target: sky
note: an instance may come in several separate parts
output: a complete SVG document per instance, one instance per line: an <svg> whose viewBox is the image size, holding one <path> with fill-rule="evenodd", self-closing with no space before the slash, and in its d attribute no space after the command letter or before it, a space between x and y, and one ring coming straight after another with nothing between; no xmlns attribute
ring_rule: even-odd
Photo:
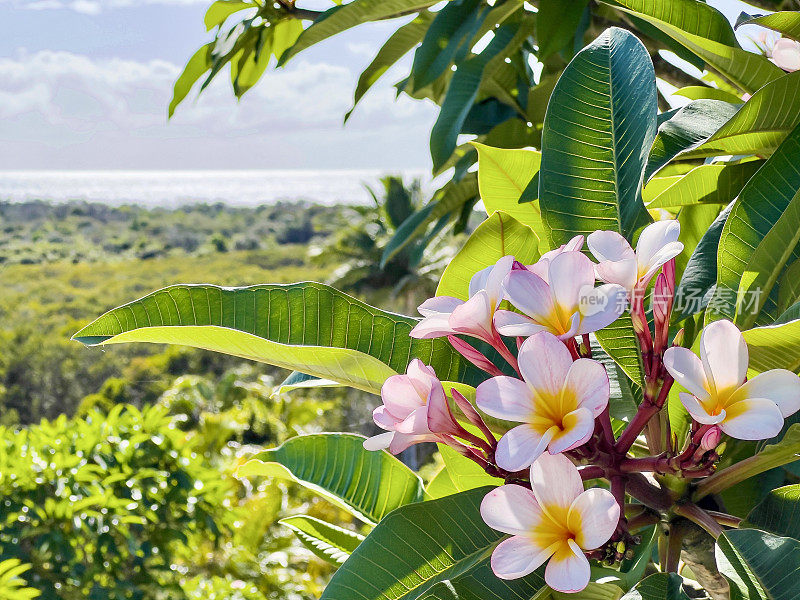
<svg viewBox="0 0 800 600"><path fill-rule="evenodd" d="M399 23L368 24L327 40L295 57L284 70L268 71L259 84L237 102L224 74L196 100L192 94L168 122L166 113L174 81L193 52L212 37L203 26L203 15L211 0L0 0L0 23L4 24L0 45L0 170L163 169L429 169L428 139L437 111L433 104L396 97L392 85L407 73L410 57L388 72L363 100L345 127L341 120L350 107L357 77L381 45ZM733 0L708 0L734 19L745 6ZM324 0L307 0L303 6L328 5Z"/></svg>

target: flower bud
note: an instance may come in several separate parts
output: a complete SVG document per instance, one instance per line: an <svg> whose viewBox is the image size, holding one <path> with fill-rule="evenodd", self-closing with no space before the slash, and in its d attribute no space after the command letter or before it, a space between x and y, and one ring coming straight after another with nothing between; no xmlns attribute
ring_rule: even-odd
<svg viewBox="0 0 800 600"><path fill-rule="evenodd" d="M715 449L720 443L722 435L722 430L716 425L708 429L702 437L700 445L701 449L707 452Z"/></svg>
<svg viewBox="0 0 800 600"><path fill-rule="evenodd" d="M684 341L685 337L685 331L682 327L676 334L673 339L673 346L683 346Z"/></svg>
<svg viewBox="0 0 800 600"><path fill-rule="evenodd" d="M503 374L499 368L492 363L486 356L467 342L453 335L449 335L448 340L457 352L458 352L474 365L494 376Z"/></svg>

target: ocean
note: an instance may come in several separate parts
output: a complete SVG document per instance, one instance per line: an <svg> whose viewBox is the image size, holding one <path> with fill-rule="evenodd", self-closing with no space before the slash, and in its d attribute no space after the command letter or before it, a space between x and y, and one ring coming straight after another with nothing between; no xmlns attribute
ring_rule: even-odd
<svg viewBox="0 0 800 600"><path fill-rule="evenodd" d="M183 171L0 171L0 201L13 201L44 200L56 202L67 202L77 200L106 203L111 205L134 204L149 206L175 207L186 204L223 202L234 205L249 206L274 203L282 200L295 201L301 200L324 204L369 204L372 200L363 185L369 185L376 189L380 177L388 173L375 170L187 170ZM399 172L408 180L418 176L427 188L426 182L430 182L430 175L420 170Z"/></svg>

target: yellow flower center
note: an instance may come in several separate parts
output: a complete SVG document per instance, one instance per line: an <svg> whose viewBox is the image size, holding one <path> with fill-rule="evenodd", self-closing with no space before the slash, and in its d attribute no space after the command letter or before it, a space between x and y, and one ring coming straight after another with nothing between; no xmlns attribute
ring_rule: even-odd
<svg viewBox="0 0 800 600"><path fill-rule="evenodd" d="M534 408L529 421L534 430L541 435L554 427L559 430L555 437L566 429L564 421L564 417L578 408L578 400L573 391L565 387L558 394L535 392Z"/></svg>
<svg viewBox="0 0 800 600"><path fill-rule="evenodd" d="M552 504L551 505L542 506L543 516L539 523L531 529L530 534L542 548L552 547L556 553L564 546L568 547L569 540L573 540L580 545L582 526L580 515L576 511L570 514L569 508Z"/></svg>

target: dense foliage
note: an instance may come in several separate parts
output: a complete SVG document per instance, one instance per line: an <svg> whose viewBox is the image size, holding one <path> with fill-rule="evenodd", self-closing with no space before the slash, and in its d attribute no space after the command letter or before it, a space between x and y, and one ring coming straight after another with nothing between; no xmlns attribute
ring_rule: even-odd
<svg viewBox="0 0 800 600"><path fill-rule="evenodd" d="M659 113L656 74L647 47L630 32L613 26L576 54L552 85L532 150L514 150L472 141L480 164L475 178L487 215L444 271L435 297L420 305L421 320L381 310L319 283L264 284L234 289L203 285L174 285L110 311L74 336L88 345L149 342L191 345L297 370L306 376L382 395L373 419L387 432L366 440L350 434L319 434L296 437L244 464L239 475L288 477L325 496L374 528L364 537L299 513L293 522L300 538L341 565L321 597L325 600L550 597L577 592L601 598L681 599L690 595L751 600L797 597L799 583L785 575L799 569L800 533L792 519L798 499L796 468L800 382L797 209L800 195L800 72L786 72L764 56L742 50L723 15L700 1L674 0L663 3L632 2L591 3L590 14L630 18L638 27L714 70L688 107ZM468 115L479 86L466 96L456 83L466 77L477 87L487 65L515 40L514 52L533 53L547 47L535 21L548 13L511 1L491 6L455 1L430 14L431 3L355 1L314 16L290 3L215 2L206 23L213 28L239 9L254 7L260 16L235 28L223 57L212 43L192 62L176 88L177 100L196 78L234 58L234 87L256 74L248 44L265 35L284 46L268 48L286 60L304 47L358 23L408 12L433 20L407 48L418 46L415 67L429 59L449 81L433 136L434 164L446 164L464 120L447 121L458 95L457 114ZM430 440L438 443L445 465L429 484L389 455ZM508 11L484 49L475 55L468 7L488 16ZM794 39L800 35L800 14L789 12L758 22ZM553 49L580 47L589 25L581 19ZM527 80L500 88L534 93L539 82ZM439 198L418 222L440 219ZM302 34L290 14L316 19ZM560 11L551 23L569 24Z"/></svg>

